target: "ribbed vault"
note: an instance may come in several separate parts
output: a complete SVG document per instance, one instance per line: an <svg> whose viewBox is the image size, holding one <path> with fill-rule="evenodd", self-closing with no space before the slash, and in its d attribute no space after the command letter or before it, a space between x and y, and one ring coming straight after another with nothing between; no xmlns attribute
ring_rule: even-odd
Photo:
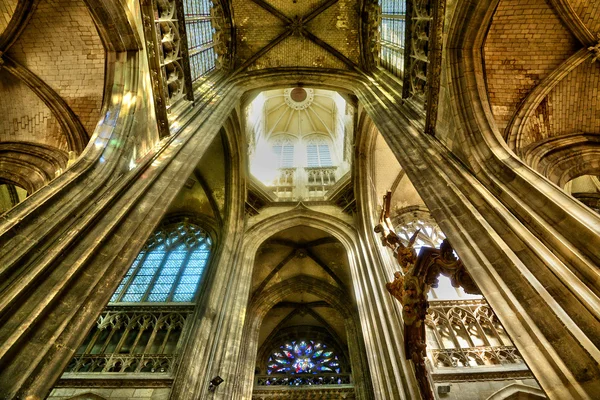
<svg viewBox="0 0 600 400"><path fill-rule="evenodd" d="M485 44L484 55L489 100L497 126L510 147L531 166L554 181L564 183L575 176L577 168L584 174L588 167L573 168L573 164L589 164L589 154L595 152L580 141L576 150L572 145L569 152L564 146L554 151L551 160L541 161L541 152L548 153L552 146L567 138L582 133L589 138L600 134L599 100L597 92L600 84L600 63L593 62L599 38L593 33L598 31L600 20L597 16L600 5L600 1L560 0L536 0L525 3L515 0L499 0Z"/></svg>

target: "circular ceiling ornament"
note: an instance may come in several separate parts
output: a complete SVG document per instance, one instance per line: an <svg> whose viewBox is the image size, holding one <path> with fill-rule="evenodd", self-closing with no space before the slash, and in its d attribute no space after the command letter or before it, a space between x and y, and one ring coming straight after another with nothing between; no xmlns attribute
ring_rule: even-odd
<svg viewBox="0 0 600 400"><path fill-rule="evenodd" d="M284 89L284 98L287 105L291 108L295 110L303 110L309 107L312 103L314 99L314 89L307 89L299 87L289 89Z"/></svg>

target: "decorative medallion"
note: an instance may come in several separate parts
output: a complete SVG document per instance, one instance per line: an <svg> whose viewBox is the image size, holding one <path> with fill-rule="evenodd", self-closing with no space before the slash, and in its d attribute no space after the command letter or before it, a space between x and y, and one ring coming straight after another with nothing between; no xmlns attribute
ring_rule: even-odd
<svg viewBox="0 0 600 400"><path fill-rule="evenodd" d="M308 108L312 103L314 99L314 90L297 87L292 89L284 89L284 98L287 105L291 108L295 110L303 110Z"/></svg>

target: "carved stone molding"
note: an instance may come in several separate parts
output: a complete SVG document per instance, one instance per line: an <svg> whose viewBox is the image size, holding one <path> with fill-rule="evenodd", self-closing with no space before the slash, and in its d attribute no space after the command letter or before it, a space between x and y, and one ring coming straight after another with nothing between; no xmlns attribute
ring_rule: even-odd
<svg viewBox="0 0 600 400"><path fill-rule="evenodd" d="M446 0L407 0L407 7L404 75L403 98L417 97L426 103L426 116L425 133L434 135L437 117L441 76L443 37L442 38L446 4Z"/></svg>
<svg viewBox="0 0 600 400"><path fill-rule="evenodd" d="M379 57L381 45L380 42L381 31L380 33L381 17L381 7L378 0L368 0L364 2L362 17L362 33L363 61L365 70L373 70L379 63Z"/></svg>
<svg viewBox="0 0 600 400"><path fill-rule="evenodd" d="M212 0L213 7L211 9L212 24L215 31L213 38L214 38L214 49L217 56L217 69L221 69L225 71L230 71L233 67L234 63L233 56L233 36L231 18L229 11L222 4L220 0Z"/></svg>
<svg viewBox="0 0 600 400"><path fill-rule="evenodd" d="M116 374L112 376L105 374L101 376L83 376L83 374L64 374L62 378L55 385L56 388L111 388L115 387L122 388L157 388L170 387L173 381L173 377L166 374L163 376L147 376L140 374L133 376L123 376L123 374Z"/></svg>
<svg viewBox="0 0 600 400"><path fill-rule="evenodd" d="M455 382L478 381L508 380L521 379L530 379L535 377L527 368L526 370L486 372L488 371L473 372L441 373L432 373L431 377L435 383L442 382Z"/></svg>

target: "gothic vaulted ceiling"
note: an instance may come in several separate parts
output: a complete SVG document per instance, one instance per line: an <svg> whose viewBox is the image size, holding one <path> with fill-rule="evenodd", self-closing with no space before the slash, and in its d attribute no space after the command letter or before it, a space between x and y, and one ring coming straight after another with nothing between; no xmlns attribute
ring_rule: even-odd
<svg viewBox="0 0 600 400"><path fill-rule="evenodd" d="M494 15L484 49L485 69L490 103L498 128L510 146L532 166L556 182L562 184L568 179L599 167L591 165L578 171L567 171L573 166L557 164L564 163L564 158L553 160L544 157L562 148L570 150L569 157L575 162L574 154L582 155L600 140L600 100L599 96L600 80L600 47L598 43L600 31L600 0L501 0ZM600 153L593 151L595 159ZM578 158L577 163L581 164L584 160ZM553 168L561 171L553 174Z"/></svg>
<svg viewBox="0 0 600 400"><path fill-rule="evenodd" d="M99 119L103 96L105 52L96 28L85 2L70 0L51 0L29 1L0 0L0 142L22 142L54 149L65 155L69 150L78 153L83 150Z"/></svg>
<svg viewBox="0 0 600 400"><path fill-rule="evenodd" d="M232 0L232 5L236 30L236 69L241 70L258 70L268 68L291 67L312 67L342 69L351 69L359 63L359 0Z"/></svg>
<svg viewBox="0 0 600 400"><path fill-rule="evenodd" d="M327 284L334 290L339 290L347 297L341 301L352 303L350 272L345 249L341 243L325 232L305 226L298 226L280 232L274 235L261 246L256 256L252 280L252 294L256 296L282 282L292 282L308 277ZM310 326L325 329L342 343L346 343L346 332L343 318L341 313L317 295L301 290L290 290L265 317L262 323L259 340L259 346L271 335L282 329L300 326Z"/></svg>

